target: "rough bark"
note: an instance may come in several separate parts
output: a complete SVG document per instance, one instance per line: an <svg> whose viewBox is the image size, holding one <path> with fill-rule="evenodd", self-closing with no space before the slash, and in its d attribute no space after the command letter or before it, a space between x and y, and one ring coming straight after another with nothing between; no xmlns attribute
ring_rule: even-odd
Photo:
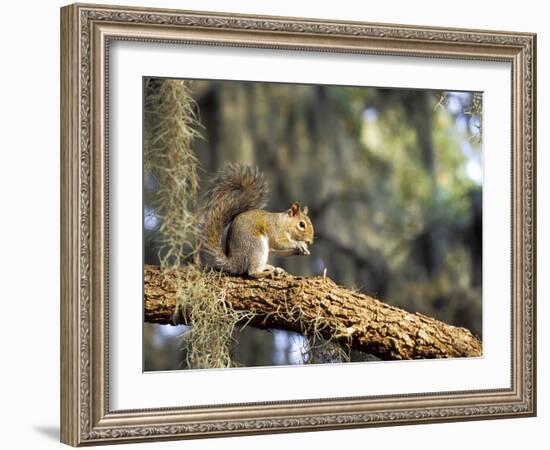
<svg viewBox="0 0 550 450"><path fill-rule="evenodd" d="M275 328L295 331L307 335L318 332L328 339L335 339L341 344L350 348L367 352L386 360L464 357L477 357L482 355L482 343L467 329L449 325L418 313L411 313L384 303L368 296L339 286L327 277L298 277L286 275L279 279L252 279L235 276L222 276L219 281L225 290L227 303L234 309L251 312L255 315L250 324L260 328ZM186 323L186 317L173 317L175 306L174 287L170 280L183 274L185 267L173 272L167 277L155 266L146 265L144 275L145 321L163 324Z"/></svg>

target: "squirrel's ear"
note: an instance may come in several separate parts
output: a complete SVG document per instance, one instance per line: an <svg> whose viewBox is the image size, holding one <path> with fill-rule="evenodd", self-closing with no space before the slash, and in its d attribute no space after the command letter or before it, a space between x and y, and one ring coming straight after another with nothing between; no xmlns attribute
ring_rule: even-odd
<svg viewBox="0 0 550 450"><path fill-rule="evenodd" d="M304 206L302 210L303 214L308 215L308 211L309 212L308 206Z"/></svg>
<svg viewBox="0 0 550 450"><path fill-rule="evenodd" d="M288 211L290 217L293 217L297 215L300 210L300 205L298 202L294 202Z"/></svg>

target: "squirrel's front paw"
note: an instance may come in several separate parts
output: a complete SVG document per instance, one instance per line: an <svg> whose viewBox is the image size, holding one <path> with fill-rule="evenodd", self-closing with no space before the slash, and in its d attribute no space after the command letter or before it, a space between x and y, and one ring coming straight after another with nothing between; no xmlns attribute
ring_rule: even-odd
<svg viewBox="0 0 550 450"><path fill-rule="evenodd" d="M299 255L308 256L310 255L310 252L306 243L302 241L299 241L297 244L297 250L299 254Z"/></svg>

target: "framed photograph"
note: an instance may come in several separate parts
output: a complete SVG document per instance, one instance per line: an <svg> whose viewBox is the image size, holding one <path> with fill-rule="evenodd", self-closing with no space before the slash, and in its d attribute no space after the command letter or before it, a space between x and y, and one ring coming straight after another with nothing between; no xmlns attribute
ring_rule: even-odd
<svg viewBox="0 0 550 450"><path fill-rule="evenodd" d="M74 446L84 445L530 416L536 415L535 280L536 273L535 142L536 35L528 33L456 29L74 4L61 9L61 316L61 441Z"/></svg>

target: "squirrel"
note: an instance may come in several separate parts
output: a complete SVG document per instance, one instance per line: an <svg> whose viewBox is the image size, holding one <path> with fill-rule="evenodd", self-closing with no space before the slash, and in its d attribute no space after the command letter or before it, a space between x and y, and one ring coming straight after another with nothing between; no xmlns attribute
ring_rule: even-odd
<svg viewBox="0 0 550 450"><path fill-rule="evenodd" d="M314 230L306 206L302 208L298 202L293 202L289 209L283 212L269 212L262 209L267 204L268 187L263 175L257 168L239 164L229 164L215 175L210 189L206 192L199 221L200 237L200 258L203 266L235 275L247 275L253 278L278 277L286 273L283 269L267 264L269 252L284 256L297 255L311 255L307 244L313 244ZM227 226L225 245L221 242Z"/></svg>

